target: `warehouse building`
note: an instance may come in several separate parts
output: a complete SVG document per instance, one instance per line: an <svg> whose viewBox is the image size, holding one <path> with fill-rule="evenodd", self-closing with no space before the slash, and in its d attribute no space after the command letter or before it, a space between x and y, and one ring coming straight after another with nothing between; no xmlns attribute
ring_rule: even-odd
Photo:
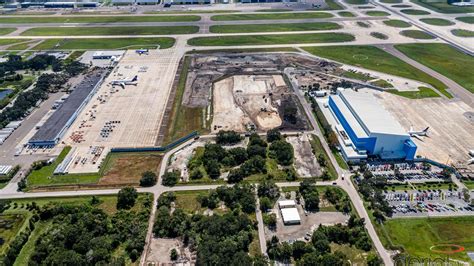
<svg viewBox="0 0 474 266"><path fill-rule="evenodd" d="M335 129L338 135L342 153L344 157L347 161L359 161L370 157L388 160L398 159L413 160L417 149L417 147L408 134L399 123L379 102L372 91L368 89L364 89L357 91L349 89L339 90L336 95L330 95L328 104L329 108L336 121Z"/></svg>
<svg viewBox="0 0 474 266"><path fill-rule="evenodd" d="M30 147L50 147L56 145L57 143L71 125L98 88L106 72L105 70L101 69L92 74L90 74L83 79L76 87L64 102L46 121L33 136L28 143Z"/></svg>
<svg viewBox="0 0 474 266"><path fill-rule="evenodd" d="M286 225L292 225L299 224L301 223L301 219L297 210L295 201L293 200L283 200L278 202L278 206L279 206L282 217L283 223Z"/></svg>

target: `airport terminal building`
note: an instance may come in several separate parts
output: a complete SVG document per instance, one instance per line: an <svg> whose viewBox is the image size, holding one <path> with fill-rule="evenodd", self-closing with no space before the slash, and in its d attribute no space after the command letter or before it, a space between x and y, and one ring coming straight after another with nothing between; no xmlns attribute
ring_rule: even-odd
<svg viewBox="0 0 474 266"><path fill-rule="evenodd" d="M376 97L371 90L361 90L357 91L349 89L339 90L337 94L329 96L328 106L331 113L334 117L336 121L335 129L337 133L341 147L341 151L346 160L351 161L358 161L366 159L369 157L375 157L386 160L402 159L409 160L414 160L417 147L411 139L409 134L405 131L397 120L381 105Z"/></svg>

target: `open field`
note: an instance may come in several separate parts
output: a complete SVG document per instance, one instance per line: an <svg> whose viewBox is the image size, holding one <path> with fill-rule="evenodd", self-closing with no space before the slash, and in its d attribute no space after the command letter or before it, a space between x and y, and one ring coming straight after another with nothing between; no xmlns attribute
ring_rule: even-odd
<svg viewBox="0 0 474 266"><path fill-rule="evenodd" d="M306 12L304 13L283 13L261 14L240 14L218 15L212 16L210 20L217 21L222 21L243 20L269 20L292 19L316 19L329 18L334 16L330 13L322 12Z"/></svg>
<svg viewBox="0 0 474 266"><path fill-rule="evenodd" d="M323 9L326 10L343 10L344 8L344 7L340 5L340 4L333 0L325 0L325 2L327 6L327 7Z"/></svg>
<svg viewBox="0 0 474 266"><path fill-rule="evenodd" d="M200 30L198 26L176 26L154 27L150 27L146 26L142 27L134 27L130 26L128 27L45 27L28 29L20 34L24 36L76 36L107 35L155 35L178 34L189 34L196 33Z"/></svg>
<svg viewBox="0 0 474 266"><path fill-rule="evenodd" d="M423 10L413 9L403 9L399 11L408 15L428 15L431 13Z"/></svg>
<svg viewBox="0 0 474 266"><path fill-rule="evenodd" d="M0 214L0 238L2 242L2 245L0 245L0 255L3 255L7 249L7 248L11 241L13 241L15 237L19 232L23 225L25 221L25 215L21 214Z"/></svg>
<svg viewBox="0 0 474 266"><path fill-rule="evenodd" d="M474 37L474 31L467 30L463 29L455 29L450 32L454 35L459 37L470 38Z"/></svg>
<svg viewBox="0 0 474 266"><path fill-rule="evenodd" d="M56 49L65 50L99 50L114 49L137 48L156 48L158 44L161 50L172 47L175 42L175 38L163 37L159 37L157 38L118 38L76 39L72 38L68 39L48 39L33 47L33 50L52 50Z"/></svg>
<svg viewBox="0 0 474 266"><path fill-rule="evenodd" d="M0 28L0 35L5 35L10 33L16 30L16 28Z"/></svg>
<svg viewBox="0 0 474 266"><path fill-rule="evenodd" d="M469 157L467 153L468 147L474 147L474 140L471 133L474 132L474 125L469 117L470 111L472 114L472 108L460 100L452 100L441 98L427 98L414 100L388 93L380 93L381 102L384 106L403 127L407 131L412 127L416 130L430 126L428 136L420 139L412 138L418 148L417 155L431 159L438 162L450 164L465 164Z"/></svg>
<svg viewBox="0 0 474 266"><path fill-rule="evenodd" d="M199 46L226 46L249 45L262 45L281 44L304 43L315 43L338 42L347 42L352 41L356 38L354 36L346 33L312 33L310 34L298 34L276 35L259 35L237 36L227 36L205 37L196 37L188 40L188 45Z"/></svg>
<svg viewBox="0 0 474 266"><path fill-rule="evenodd" d="M390 4L394 4L401 3L404 1L400 0L380 0L380 2Z"/></svg>
<svg viewBox="0 0 474 266"><path fill-rule="evenodd" d="M368 3L368 1L366 0L345 0L343 1L349 4L358 5L363 5Z"/></svg>
<svg viewBox="0 0 474 266"><path fill-rule="evenodd" d="M0 46L10 45L22 42L26 42L31 40L28 39L0 39Z"/></svg>
<svg viewBox="0 0 474 266"><path fill-rule="evenodd" d="M401 35L415 39L425 39L423 40L430 39L435 39L435 37L423 31L419 30L404 30L400 32Z"/></svg>
<svg viewBox="0 0 474 266"><path fill-rule="evenodd" d="M210 32L215 33L236 33L263 32L291 31L304 31L327 30L331 30L343 28L339 24L331 22L316 22L314 23L306 23L284 24L267 24L245 25L214 25L210 26Z"/></svg>
<svg viewBox="0 0 474 266"><path fill-rule="evenodd" d="M187 16L185 15L183 16L68 16L56 16L34 17L0 17L0 23L12 23L10 24L21 23L31 24L38 23L116 23L120 22L124 23L129 22L181 22L198 21L201 19L200 16L191 15Z"/></svg>
<svg viewBox="0 0 474 266"><path fill-rule="evenodd" d="M474 7L472 6L456 6L448 4L447 1L439 0L435 1L427 0L410 0L410 2L415 3L422 6L437 12L444 13L473 13L474 11Z"/></svg>
<svg viewBox="0 0 474 266"><path fill-rule="evenodd" d="M331 177L331 179L337 179L338 175L334 167L329 158L329 156L322 145L321 141L318 136L314 135L312 135L310 141L313 151L313 153L318 154L322 154L325 159L327 163L326 169Z"/></svg>
<svg viewBox="0 0 474 266"><path fill-rule="evenodd" d="M431 257L444 257L445 255L434 253L429 249L437 245L448 244L453 244L462 246L469 251L474 249L474 235L469 233L474 231L474 216L467 216L465 217L441 218L420 218L398 219L390 219L386 221L383 226L383 232L385 232L385 237L394 245L400 247L411 256L426 258ZM450 258L460 259L466 261L470 261L465 251L454 254L450 254Z"/></svg>
<svg viewBox="0 0 474 266"><path fill-rule="evenodd" d="M474 59L471 57L445 44L404 44L394 46L409 57L427 66L453 80L474 94L474 76L466 70L474 67Z"/></svg>
<svg viewBox="0 0 474 266"><path fill-rule="evenodd" d="M355 17L357 16L353 13L348 11L340 11L342 12L338 12L337 14L342 17Z"/></svg>
<svg viewBox="0 0 474 266"><path fill-rule="evenodd" d="M205 9L207 10L170 10L163 12L165 11L145 11L144 14L161 14L159 15L168 14L202 14L221 13L233 13L242 12L239 10L227 10L229 9L223 10L209 10Z"/></svg>
<svg viewBox="0 0 474 266"><path fill-rule="evenodd" d="M407 28L411 27L411 24L407 22L406 21L393 19L394 20L384 20L383 23L388 26L400 28Z"/></svg>
<svg viewBox="0 0 474 266"><path fill-rule="evenodd" d="M464 17L457 17L456 19L462 22L470 24L474 24L474 16L466 16Z"/></svg>
<svg viewBox="0 0 474 266"><path fill-rule="evenodd" d="M455 23L445 19L437 18L423 18L419 20L425 23L430 25L443 26L450 26L455 24Z"/></svg>
<svg viewBox="0 0 474 266"><path fill-rule="evenodd" d="M307 51L315 55L341 62L346 64L353 65L406 78L425 82L433 86L445 94L450 95L445 91L446 87L443 83L412 66L378 48L370 46L339 46L337 47L317 47L303 48Z"/></svg>
<svg viewBox="0 0 474 266"><path fill-rule="evenodd" d="M378 32L371 32L370 35L375 38L380 39L381 39L385 40L389 38L388 36L382 33Z"/></svg>
<svg viewBox="0 0 474 266"><path fill-rule="evenodd" d="M392 90L388 90L388 92L401 96L412 99L417 99L433 97L440 97L436 92L429 88L425 87L418 87L419 91L404 91Z"/></svg>
<svg viewBox="0 0 474 266"><path fill-rule="evenodd" d="M368 11L364 13L367 15L370 16L389 16L390 14L384 11Z"/></svg>

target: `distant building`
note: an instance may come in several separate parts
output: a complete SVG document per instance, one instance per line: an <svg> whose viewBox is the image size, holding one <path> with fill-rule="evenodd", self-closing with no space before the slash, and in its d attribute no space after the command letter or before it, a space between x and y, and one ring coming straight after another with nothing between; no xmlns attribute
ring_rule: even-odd
<svg viewBox="0 0 474 266"><path fill-rule="evenodd" d="M337 94L329 97L328 106L337 123L335 127L338 135L342 153L346 160L351 161L355 161L372 157L378 157L382 159L400 159L413 160L417 149L417 147L408 134L399 123L378 101L371 90L364 89L357 91L346 89L344 90L339 90Z"/></svg>
<svg viewBox="0 0 474 266"><path fill-rule="evenodd" d="M159 4L160 1L158 0L136 0L136 4L141 5L155 5Z"/></svg>
<svg viewBox="0 0 474 266"><path fill-rule="evenodd" d="M135 4L135 0L112 0L112 4L115 5L131 5Z"/></svg>

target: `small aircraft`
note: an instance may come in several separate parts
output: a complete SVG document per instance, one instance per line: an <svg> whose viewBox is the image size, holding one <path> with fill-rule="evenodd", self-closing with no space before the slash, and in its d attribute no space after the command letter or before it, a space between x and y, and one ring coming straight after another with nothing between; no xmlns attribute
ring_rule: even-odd
<svg viewBox="0 0 474 266"><path fill-rule="evenodd" d="M468 165L473 164L474 164L474 158L472 158L468 160L467 163Z"/></svg>
<svg viewBox="0 0 474 266"><path fill-rule="evenodd" d="M110 83L112 86L117 85L122 87L123 89L125 86L126 85L137 85L138 77L136 74L132 79L124 78L126 79L118 80L112 80Z"/></svg>
<svg viewBox="0 0 474 266"><path fill-rule="evenodd" d="M140 49L136 50L136 53L140 55L144 54L148 54L149 53L149 49Z"/></svg>
<svg viewBox="0 0 474 266"><path fill-rule="evenodd" d="M428 136L428 133L427 135L429 128L430 127L426 127L424 130L420 131L414 131L412 127L410 127L410 131L409 129L408 134L412 137L414 137L420 140L421 140L420 137L423 136Z"/></svg>

